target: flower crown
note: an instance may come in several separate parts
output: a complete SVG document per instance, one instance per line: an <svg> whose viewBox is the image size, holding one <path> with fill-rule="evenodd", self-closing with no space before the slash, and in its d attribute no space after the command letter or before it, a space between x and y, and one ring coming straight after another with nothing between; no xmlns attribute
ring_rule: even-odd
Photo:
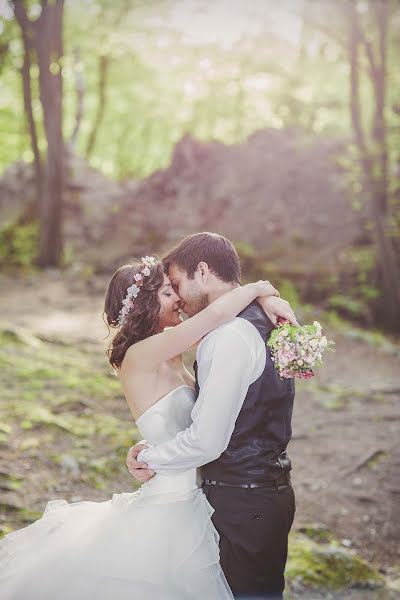
<svg viewBox="0 0 400 600"><path fill-rule="evenodd" d="M134 277L135 283L127 288L127 294L122 303L122 307L119 313L118 320L118 325L121 326L125 323L126 317L129 312L134 305L134 301L137 297L141 287L144 283L144 278L150 276L151 272L150 268L158 264L160 261L151 256L147 256L141 259L143 266L140 272L135 274Z"/></svg>

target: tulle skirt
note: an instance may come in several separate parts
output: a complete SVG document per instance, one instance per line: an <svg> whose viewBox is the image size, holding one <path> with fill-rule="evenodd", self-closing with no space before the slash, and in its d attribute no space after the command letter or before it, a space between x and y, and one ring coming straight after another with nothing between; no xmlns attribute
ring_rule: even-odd
<svg viewBox="0 0 400 600"><path fill-rule="evenodd" d="M111 500L100 502L85 501L70 503L64 500L49 501L42 517L33 524L9 534L0 541L0 600L219 600L234 599L219 563L219 536L211 521L213 510L200 488L177 492L147 493L143 489L130 493L114 494Z"/></svg>

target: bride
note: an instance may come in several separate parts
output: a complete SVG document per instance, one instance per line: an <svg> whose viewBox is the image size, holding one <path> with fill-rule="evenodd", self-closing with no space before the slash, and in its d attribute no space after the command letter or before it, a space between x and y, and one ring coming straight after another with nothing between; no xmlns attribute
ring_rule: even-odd
<svg viewBox="0 0 400 600"><path fill-rule="evenodd" d="M9 534L0 541L0 596L2 600L187 600L194 599L221 600L233 598L219 563L218 534L211 521L213 510L198 484L196 469L172 476L155 475L137 491L114 494L110 500L102 502L85 501L69 503L64 500L49 501L41 518L29 526ZM190 425L192 409L195 401L194 379L182 362L182 353L192 347L208 332L233 318L256 298L274 322L279 314L294 323L293 311L268 281L262 281L233 289L184 322L180 314L180 298L174 291L161 263L152 257L145 257L142 261L122 266L113 275L107 289L104 312L108 325L119 328L107 352L110 362L120 379L130 411L143 437L153 445L170 439Z"/></svg>

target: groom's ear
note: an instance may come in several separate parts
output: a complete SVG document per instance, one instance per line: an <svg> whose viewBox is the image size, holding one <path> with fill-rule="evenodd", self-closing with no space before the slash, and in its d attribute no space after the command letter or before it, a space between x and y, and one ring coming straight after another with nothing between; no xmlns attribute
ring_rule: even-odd
<svg viewBox="0 0 400 600"><path fill-rule="evenodd" d="M207 281L209 277L210 272L208 264L205 262L201 262L198 264L197 271L198 275L201 280L201 282L205 284Z"/></svg>

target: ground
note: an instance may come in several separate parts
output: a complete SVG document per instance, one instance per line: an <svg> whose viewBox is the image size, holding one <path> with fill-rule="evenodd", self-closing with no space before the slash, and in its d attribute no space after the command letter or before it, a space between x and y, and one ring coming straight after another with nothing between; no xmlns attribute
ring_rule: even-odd
<svg viewBox="0 0 400 600"><path fill-rule="evenodd" d="M106 500L115 492L134 490L135 484L124 466L126 451L139 436L105 355L107 329L101 318L106 279L51 272L39 275L0 276L0 331L0 380L4 388L0 408L0 488L2 492L0 524L4 532L24 525L41 515L48 499L63 498L72 501L83 499ZM320 542L335 539L342 549L352 548L382 574L392 580L399 579L400 549L400 480L399 475L400 451L397 445L400 432L400 347L398 341L383 335L330 321L326 325L316 308L315 314L322 324L328 337L336 342L336 352L326 356L325 363L313 380L297 383L293 425L293 438L288 449L293 468L292 475L297 504L294 530ZM339 598L396 598L398 592L353 592ZM303 598L334 598L316 593Z"/></svg>

